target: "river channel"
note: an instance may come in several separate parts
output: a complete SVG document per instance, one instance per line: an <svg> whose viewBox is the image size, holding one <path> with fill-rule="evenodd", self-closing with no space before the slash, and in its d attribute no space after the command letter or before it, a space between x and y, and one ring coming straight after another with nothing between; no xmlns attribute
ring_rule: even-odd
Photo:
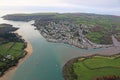
<svg viewBox="0 0 120 80"><path fill-rule="evenodd" d="M11 24L15 27L21 28L18 31L18 32L25 40L30 42L32 46L33 50L33 51L30 57L28 58L19 66L18 67L16 71L13 75L10 80L63 80L62 75L62 68L65 63L69 60L76 57L81 56L89 55L93 53L101 51L101 49L91 49L87 50L78 48L73 46L61 43L57 43L47 42L45 38L41 36L41 35L38 30L35 30L35 28L32 24L35 22L33 21L27 22L15 21L3 20L1 17L0 19L0 23L4 23Z"/></svg>

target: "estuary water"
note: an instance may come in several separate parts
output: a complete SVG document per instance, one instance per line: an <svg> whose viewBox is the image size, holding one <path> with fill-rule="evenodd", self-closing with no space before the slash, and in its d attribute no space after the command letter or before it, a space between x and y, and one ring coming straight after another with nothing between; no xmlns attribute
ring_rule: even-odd
<svg viewBox="0 0 120 80"><path fill-rule="evenodd" d="M32 46L33 50L33 51L30 57L28 58L19 66L18 67L16 71L13 75L10 80L63 80L62 75L62 68L65 63L69 60L76 57L80 56L89 55L96 52L97 50L97 52L102 49L91 49L87 50L78 48L73 46L61 43L57 43L47 42L44 37L43 38L39 32L39 31L33 29L35 28L32 24L35 22L33 21L27 22L15 21L3 20L1 17L0 19L0 23L4 23L11 24L15 27L21 28L18 31L20 35L22 35L25 40L30 42Z"/></svg>

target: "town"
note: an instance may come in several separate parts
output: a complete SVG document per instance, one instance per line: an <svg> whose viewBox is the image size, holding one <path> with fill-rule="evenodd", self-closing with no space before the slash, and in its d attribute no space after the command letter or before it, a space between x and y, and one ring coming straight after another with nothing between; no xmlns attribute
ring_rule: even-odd
<svg viewBox="0 0 120 80"><path fill-rule="evenodd" d="M45 37L46 40L51 42L55 42L64 43L76 46L77 47L86 49L91 48L99 48L113 46L111 45L106 45L96 44L92 42L88 39L87 40L86 33L87 35L90 31L88 27L89 26L87 26L83 24L76 24L72 22L68 21L70 22L66 21L56 21L58 22L54 21L50 21L46 22L47 24L48 25L43 24L43 20L44 21L43 19L41 23L40 20L38 25L36 21L36 23L37 29L39 30L43 37Z"/></svg>

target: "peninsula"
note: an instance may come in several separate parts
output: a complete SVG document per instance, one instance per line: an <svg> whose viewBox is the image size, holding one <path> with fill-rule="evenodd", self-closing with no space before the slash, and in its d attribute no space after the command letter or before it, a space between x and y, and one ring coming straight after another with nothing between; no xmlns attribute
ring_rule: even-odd
<svg viewBox="0 0 120 80"><path fill-rule="evenodd" d="M65 80L120 80L120 66L119 68L120 64L120 56L119 54L117 55L108 56L98 55L94 55L85 57L81 57L73 59L69 61L68 62L63 68L63 76Z"/></svg>
<svg viewBox="0 0 120 80"><path fill-rule="evenodd" d="M9 24L0 24L0 77L1 75L0 80L9 80L5 78L8 78L8 75L10 75L13 71L14 73L15 67L13 66L17 66L20 59L25 57L27 54L28 56L27 52L28 54L31 50L29 51L27 50L30 45L26 42L25 41L25 40L21 38L22 37L18 35L15 31L19 29L17 28L16 28ZM10 70L8 70L12 67L14 67L14 69ZM6 76L7 74L7 77L4 76Z"/></svg>

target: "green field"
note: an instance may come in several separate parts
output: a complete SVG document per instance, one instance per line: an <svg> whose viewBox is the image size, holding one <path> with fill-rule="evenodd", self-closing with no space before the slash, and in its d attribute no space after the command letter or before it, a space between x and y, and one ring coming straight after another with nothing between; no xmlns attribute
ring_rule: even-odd
<svg viewBox="0 0 120 80"><path fill-rule="evenodd" d="M4 43L0 45L0 56L2 56L4 57L1 57L0 64L0 68L6 66L7 64L8 63L12 61L10 60L15 60L22 55L23 55L24 51L23 52L24 43L22 42L6 42L8 43ZM10 58L6 59L9 54Z"/></svg>
<svg viewBox="0 0 120 80"><path fill-rule="evenodd" d="M70 65L65 67L64 69L64 72L67 72L63 74L68 74L66 77L65 75L66 79L67 80L93 80L97 77L100 77L113 75L120 76L120 54L119 56L107 57L99 56L95 56L87 58L80 58L76 61L75 62L70 64Z"/></svg>
<svg viewBox="0 0 120 80"><path fill-rule="evenodd" d="M88 34L87 33L87 37L89 40L98 44L100 44L102 39L101 39L103 35L101 33L97 32L92 32Z"/></svg>
<svg viewBox="0 0 120 80"><path fill-rule="evenodd" d="M24 43L20 42L10 42L2 44L0 46L0 54L4 56L8 55L8 54L15 58L17 58L23 51Z"/></svg>

